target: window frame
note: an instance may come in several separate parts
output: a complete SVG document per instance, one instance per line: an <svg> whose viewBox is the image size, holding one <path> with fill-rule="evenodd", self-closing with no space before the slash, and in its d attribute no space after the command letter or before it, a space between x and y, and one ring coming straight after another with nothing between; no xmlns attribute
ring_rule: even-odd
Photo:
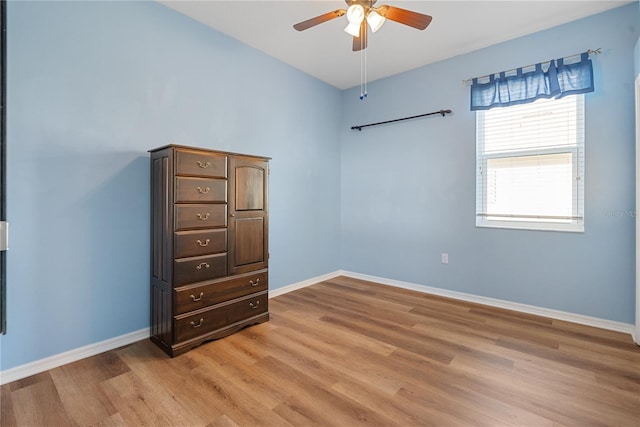
<svg viewBox="0 0 640 427"><path fill-rule="evenodd" d="M480 134L485 124L485 110L476 110L476 227L485 228L517 229L528 230L584 233L585 157L585 138L584 131L585 103L584 94L572 95L576 100L576 131L576 144L571 146L535 148L528 148L516 150L493 151L487 154L484 150ZM572 174L575 178L572 184L572 215L565 220L548 218L536 220L533 214L531 220L526 220L526 215L519 216L520 219L506 217L498 219L499 214L493 215L486 213L488 191L487 186L489 181L486 176L487 164L490 159L515 158L520 158L528 156L540 156L550 154L562 154L570 152L572 159ZM582 123L582 129L579 128L578 123ZM501 108L512 108L510 107L497 107Z"/></svg>

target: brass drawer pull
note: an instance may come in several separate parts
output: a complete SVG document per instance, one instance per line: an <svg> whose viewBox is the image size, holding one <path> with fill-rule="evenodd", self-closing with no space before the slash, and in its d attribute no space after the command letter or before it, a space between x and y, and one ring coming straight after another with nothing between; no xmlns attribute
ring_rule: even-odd
<svg viewBox="0 0 640 427"><path fill-rule="evenodd" d="M203 268L207 269L211 266L208 263L204 262L196 266L196 267L197 270L201 270Z"/></svg>
<svg viewBox="0 0 640 427"><path fill-rule="evenodd" d="M197 214L197 218L204 221L208 219L210 215L210 213L208 212L204 215L203 215L199 213Z"/></svg>
<svg viewBox="0 0 640 427"><path fill-rule="evenodd" d="M253 280L250 280L250 283L252 287L254 287L258 286L260 280L258 277L254 283Z"/></svg>
<svg viewBox="0 0 640 427"><path fill-rule="evenodd" d="M204 320L202 317L197 325L194 321L191 321L190 323L193 328L198 328L202 326Z"/></svg>
<svg viewBox="0 0 640 427"><path fill-rule="evenodd" d="M197 165L201 168L207 168L212 164L208 161L207 161L203 163L200 161L196 161Z"/></svg>
<svg viewBox="0 0 640 427"><path fill-rule="evenodd" d="M208 245L210 241L211 240L207 238L204 243L199 239L195 242L197 242L199 246L204 247L208 246Z"/></svg>
<svg viewBox="0 0 640 427"><path fill-rule="evenodd" d="M259 299L254 305L252 302L249 302L250 307L253 309L257 309L259 305L259 301L260 303Z"/></svg>
<svg viewBox="0 0 640 427"><path fill-rule="evenodd" d="M201 301L204 294L203 292L200 292L199 296L197 297L192 294L191 293L190 297L194 303L195 302Z"/></svg>
<svg viewBox="0 0 640 427"><path fill-rule="evenodd" d="M201 194L205 194L209 193L210 189L211 188L207 187L203 190L202 188L198 186L197 189L197 191Z"/></svg>

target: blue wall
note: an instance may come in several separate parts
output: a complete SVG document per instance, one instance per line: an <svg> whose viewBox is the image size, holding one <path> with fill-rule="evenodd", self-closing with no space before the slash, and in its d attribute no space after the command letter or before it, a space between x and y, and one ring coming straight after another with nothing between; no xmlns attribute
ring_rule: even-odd
<svg viewBox="0 0 640 427"><path fill-rule="evenodd" d="M634 322L634 286L635 262L634 219L632 213L635 209L634 176L634 72L633 51L640 30L638 4L634 3L611 11L371 83L367 101L358 100L359 88L343 92L342 157L342 268L356 272L629 323ZM585 234L475 228L475 114L469 111L469 88L461 84L464 79L576 53L602 47L603 53L594 57L596 93L586 95L586 199ZM357 131L348 130L351 125L367 123L451 108L454 114L443 118L437 116ZM440 264L442 252L449 254L449 265ZM383 59L369 57L370 64Z"/></svg>
<svg viewBox="0 0 640 427"><path fill-rule="evenodd" d="M154 2L8 2L8 219L11 225L10 248L8 255L8 334L0 338L1 371L149 326L149 163L147 150L170 142L272 157L270 183L270 268L271 288L276 288L339 269L339 143L340 91Z"/></svg>

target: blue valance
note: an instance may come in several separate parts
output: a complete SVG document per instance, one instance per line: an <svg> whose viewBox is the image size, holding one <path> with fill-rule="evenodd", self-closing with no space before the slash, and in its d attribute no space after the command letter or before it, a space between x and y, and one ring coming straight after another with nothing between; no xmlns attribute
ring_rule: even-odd
<svg viewBox="0 0 640 427"><path fill-rule="evenodd" d="M523 73L522 68L518 68L515 75L506 76L506 72L499 73L498 78L494 75L489 76L489 81L485 83L479 83L477 78L472 79L471 92L471 110L485 110L495 107L501 107L529 103L541 98L560 98L568 95L592 92L594 91L592 62L589 58L589 52L580 54L580 61L566 65L563 59L551 60L546 71L543 71L542 63L535 64L535 70Z"/></svg>

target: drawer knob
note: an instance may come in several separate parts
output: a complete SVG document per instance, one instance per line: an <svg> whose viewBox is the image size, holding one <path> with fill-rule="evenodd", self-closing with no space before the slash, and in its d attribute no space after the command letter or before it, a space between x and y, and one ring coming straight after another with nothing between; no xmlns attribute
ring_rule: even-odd
<svg viewBox="0 0 640 427"><path fill-rule="evenodd" d="M212 164L208 161L204 162L204 163L200 161L196 161L197 165L201 168L207 168Z"/></svg>
<svg viewBox="0 0 640 427"><path fill-rule="evenodd" d="M260 280L258 277L255 282L252 280L250 280L250 283L252 287L254 287L258 286Z"/></svg>
<svg viewBox="0 0 640 427"><path fill-rule="evenodd" d="M199 239L195 242L197 242L199 246L204 247L208 246L210 239L207 238L204 243Z"/></svg>
<svg viewBox="0 0 640 427"><path fill-rule="evenodd" d="M249 302L250 307L253 309L257 309L259 305L259 301L260 303L259 299L255 304L251 302Z"/></svg>
<svg viewBox="0 0 640 427"><path fill-rule="evenodd" d="M192 294L190 296L193 302L197 302L201 300L204 294L203 292L200 292L199 296L197 297Z"/></svg>
<svg viewBox="0 0 640 427"><path fill-rule="evenodd" d="M197 324L193 321L190 322L191 326L194 328L198 328L202 326L204 320L202 317L199 321L199 323Z"/></svg>
<svg viewBox="0 0 640 427"><path fill-rule="evenodd" d="M203 268L207 269L211 266L208 263L204 262L196 266L196 267L197 270L201 270Z"/></svg>
<svg viewBox="0 0 640 427"><path fill-rule="evenodd" d="M207 187L204 189L200 188L198 185L197 190L200 194L205 194L209 193L210 189L211 188Z"/></svg>
<svg viewBox="0 0 640 427"><path fill-rule="evenodd" d="M210 213L208 212L204 215L203 215L199 213L197 214L197 218L204 221L208 219L210 215Z"/></svg>

